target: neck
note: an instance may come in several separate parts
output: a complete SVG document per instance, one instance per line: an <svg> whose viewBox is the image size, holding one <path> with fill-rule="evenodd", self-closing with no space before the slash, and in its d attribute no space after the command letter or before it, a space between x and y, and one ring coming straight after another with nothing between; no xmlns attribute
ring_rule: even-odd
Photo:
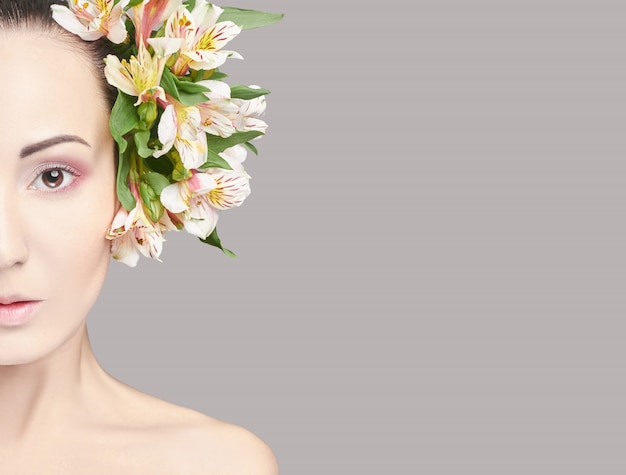
<svg viewBox="0 0 626 475"><path fill-rule="evenodd" d="M84 384L96 380L99 374L103 372L95 359L89 341L86 328L84 324L70 339L52 353L37 361L31 363L6 366L0 366L0 443L20 444L28 441L37 434L48 433L50 429L57 431L67 426L70 421L76 421L86 404L85 388L94 385Z"/></svg>

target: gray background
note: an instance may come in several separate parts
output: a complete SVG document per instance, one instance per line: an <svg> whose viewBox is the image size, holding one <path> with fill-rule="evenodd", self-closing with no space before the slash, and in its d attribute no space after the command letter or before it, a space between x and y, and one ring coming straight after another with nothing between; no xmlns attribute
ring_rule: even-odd
<svg viewBox="0 0 626 475"><path fill-rule="evenodd" d="M219 226L223 240L241 256L235 261L183 234L169 234L161 264L143 259L135 270L114 263L102 296L90 317L90 333L103 367L120 379L157 396L248 427L272 445L284 474L434 474L623 473L626 468L625 300L626 269L625 184L626 56L625 2L604 0L444 0L378 3L315 1L238 1L237 6L285 12L282 24L246 32L230 44L247 59L224 68L236 82L257 83L272 90L266 119L271 126L259 145L260 156L247 159L254 192L242 208L223 214Z"/></svg>

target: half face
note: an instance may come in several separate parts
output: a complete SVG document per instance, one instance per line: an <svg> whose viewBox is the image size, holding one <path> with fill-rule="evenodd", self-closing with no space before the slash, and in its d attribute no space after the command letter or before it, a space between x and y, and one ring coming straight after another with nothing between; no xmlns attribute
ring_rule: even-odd
<svg viewBox="0 0 626 475"><path fill-rule="evenodd" d="M83 328L86 317L99 293L108 268L110 243L105 236L116 210L114 148L108 128L108 110L100 91L100 85L83 53L62 42L31 32L0 33L0 63L3 67L0 77L0 133L2 137L2 152L0 156L0 365L30 363L45 357L64 345Z"/></svg>

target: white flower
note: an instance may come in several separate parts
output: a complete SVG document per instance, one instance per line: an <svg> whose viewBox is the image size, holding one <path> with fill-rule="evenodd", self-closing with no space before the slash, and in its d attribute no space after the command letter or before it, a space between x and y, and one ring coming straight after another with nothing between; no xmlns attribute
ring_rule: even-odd
<svg viewBox="0 0 626 475"><path fill-rule="evenodd" d="M191 177L165 187L161 192L160 199L165 208L176 215L183 223L185 230L191 234L203 238L209 236L217 224L218 215L216 211L211 205L207 194L217 187L217 183L213 177L204 173L193 171Z"/></svg>
<svg viewBox="0 0 626 475"><path fill-rule="evenodd" d="M250 100L236 99L232 100L234 105L238 107L238 111L235 115L231 117L234 126L237 131L251 131L253 130L265 133L267 128L267 124L259 118L265 112L266 106L265 96L261 96Z"/></svg>
<svg viewBox="0 0 626 475"><path fill-rule="evenodd" d="M167 95L167 105L160 120L157 131L159 140L162 144L162 149L154 153L154 157L159 157L167 153L173 147L177 150L185 167L189 170L197 169L206 161L207 151L207 141L205 132L201 128L201 117L198 108L193 106L185 106Z"/></svg>
<svg viewBox="0 0 626 475"><path fill-rule="evenodd" d="M201 116L201 127L206 133L223 137L228 137L236 132L232 118L238 113L239 109L233 102L230 97L230 87L224 82L212 80L207 80L197 82L211 90L204 93L209 100L208 101L197 105Z"/></svg>
<svg viewBox="0 0 626 475"><path fill-rule="evenodd" d="M109 83L129 95L139 97L135 105L154 100L165 99L165 93L160 83L167 58L179 49L180 41L162 38L148 40L155 52L155 56L151 55L142 42L139 46L137 57L133 56L127 61L123 58L121 62L115 55L108 55L105 61L104 73Z"/></svg>
<svg viewBox="0 0 626 475"><path fill-rule="evenodd" d="M164 240L162 229L158 226L153 225L149 219L144 214L141 202L138 202L135 208L129 212L122 207L120 209L116 215L112 223L111 228L106 237L111 240L111 254L113 258L133 267L137 264L140 253L148 257L158 259L162 250L162 244Z"/></svg>
<svg viewBox="0 0 626 475"><path fill-rule="evenodd" d="M118 44L123 42L128 35L123 19L124 9L128 4L130 0L120 0L117 4L112 0L68 0L69 8L59 5L51 5L53 19L61 26L71 32L78 35L84 40L93 41L105 36L112 42Z"/></svg>
<svg viewBox="0 0 626 475"><path fill-rule="evenodd" d="M192 13L183 6L179 7L166 22L165 36L172 38L184 38L184 43L181 49L181 53L171 70L177 75L184 75L190 68L196 70L210 70L218 67L224 63L228 57L243 59L240 55L233 51L221 50L225 45L241 32L241 28L230 21L216 22L224 9L209 3L205 0L198 0Z"/></svg>
<svg viewBox="0 0 626 475"><path fill-rule="evenodd" d="M219 155L225 159L232 169L230 170L219 168L208 168L205 172L215 180L216 185L207 195L210 202L213 207L219 210L224 210L240 206L246 198L250 195L251 191L249 183L250 177L246 172L242 164L246 157L246 148L241 145L237 145L226 150Z"/></svg>

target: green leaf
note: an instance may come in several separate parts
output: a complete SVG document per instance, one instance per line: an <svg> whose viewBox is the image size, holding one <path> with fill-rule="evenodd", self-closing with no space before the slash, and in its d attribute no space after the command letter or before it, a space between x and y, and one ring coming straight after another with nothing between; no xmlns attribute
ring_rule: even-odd
<svg viewBox="0 0 626 475"><path fill-rule="evenodd" d="M166 187L170 185L169 180L164 176L158 173L154 172L148 172L143 175L143 178L147 181L150 186L155 192L158 195L160 195L162 190Z"/></svg>
<svg viewBox="0 0 626 475"><path fill-rule="evenodd" d="M245 132L239 132L225 138L212 135L207 135L207 139L208 149L217 153L221 152L235 145L247 142L263 134L263 132L257 131L249 131Z"/></svg>
<svg viewBox="0 0 626 475"><path fill-rule="evenodd" d="M220 239L217 233L217 229L214 229L212 233L208 237L204 239L200 238L201 242L211 245L220 249L229 257L236 258L236 254L229 250L223 247Z"/></svg>
<svg viewBox="0 0 626 475"><path fill-rule="evenodd" d="M177 99L179 99L178 89L177 89L175 80L174 79L175 75L167 68L165 68L161 80L160 84L166 92Z"/></svg>
<svg viewBox="0 0 626 475"><path fill-rule="evenodd" d="M136 6L142 3L143 0L130 0L128 6L128 8ZM120 2L118 1L114 2L116 3L116 4Z"/></svg>
<svg viewBox="0 0 626 475"><path fill-rule="evenodd" d="M190 94L200 92L210 92L210 89L202 85L189 80L183 79L177 76L173 75L176 82L179 92L185 92Z"/></svg>
<svg viewBox="0 0 626 475"><path fill-rule="evenodd" d="M269 90L260 88L252 88L247 86L241 85L234 85L230 87L231 91L231 98L235 99L239 99L250 100L262 96L269 94L270 92Z"/></svg>
<svg viewBox="0 0 626 475"><path fill-rule="evenodd" d="M134 135L135 142L137 149L138 154L143 158L151 157L154 152L155 151L148 147L148 141L150 138L150 130L147 131L137 131Z"/></svg>
<svg viewBox="0 0 626 475"><path fill-rule="evenodd" d="M217 152L209 149L207 154L207 158L204 164L200 167L201 169L212 168L212 167L225 169L232 170L232 168L225 159L219 156Z"/></svg>
<svg viewBox="0 0 626 475"><path fill-rule="evenodd" d="M119 152L116 185L117 197L124 208L129 211L135 207L136 201L129 188L127 179L130 169L130 159L128 151L124 152Z"/></svg>
<svg viewBox="0 0 626 475"><path fill-rule="evenodd" d="M258 155L258 150L254 145L249 142L245 142L243 145L245 146L256 155Z"/></svg>
<svg viewBox="0 0 626 475"><path fill-rule="evenodd" d="M209 91L209 89L199 84L188 81L183 81L166 68L162 76L161 85L166 92L172 96L178 101L187 106L191 106L208 101L207 96L202 92Z"/></svg>
<svg viewBox="0 0 626 475"><path fill-rule="evenodd" d="M215 70L209 77L208 79L215 80L223 79L228 77L228 75L227 74L220 71Z"/></svg>
<svg viewBox="0 0 626 475"><path fill-rule="evenodd" d="M224 7L224 12L219 16L219 21L231 21L237 25L241 26L243 30L263 27L275 23L283 18L284 14L278 14L259 11L232 7Z"/></svg>
<svg viewBox="0 0 626 475"><path fill-rule="evenodd" d="M201 93L189 94L181 91L180 94L179 102L187 106L193 106L208 101L207 96Z"/></svg>
<svg viewBox="0 0 626 475"><path fill-rule="evenodd" d="M118 144L120 153L126 152L127 142L123 136L138 126L140 121L135 107L131 97L119 91L116 101L111 112L109 123L111 133L115 140Z"/></svg>
<svg viewBox="0 0 626 475"><path fill-rule="evenodd" d="M131 97L125 94L120 91L117 98L111 113L109 124L111 133L118 145L118 167L116 181L116 188L118 199L125 209L130 211L135 207L136 203L135 199L130 191L127 181L130 168L130 161L128 143L124 136L138 126L139 122L139 118Z"/></svg>

